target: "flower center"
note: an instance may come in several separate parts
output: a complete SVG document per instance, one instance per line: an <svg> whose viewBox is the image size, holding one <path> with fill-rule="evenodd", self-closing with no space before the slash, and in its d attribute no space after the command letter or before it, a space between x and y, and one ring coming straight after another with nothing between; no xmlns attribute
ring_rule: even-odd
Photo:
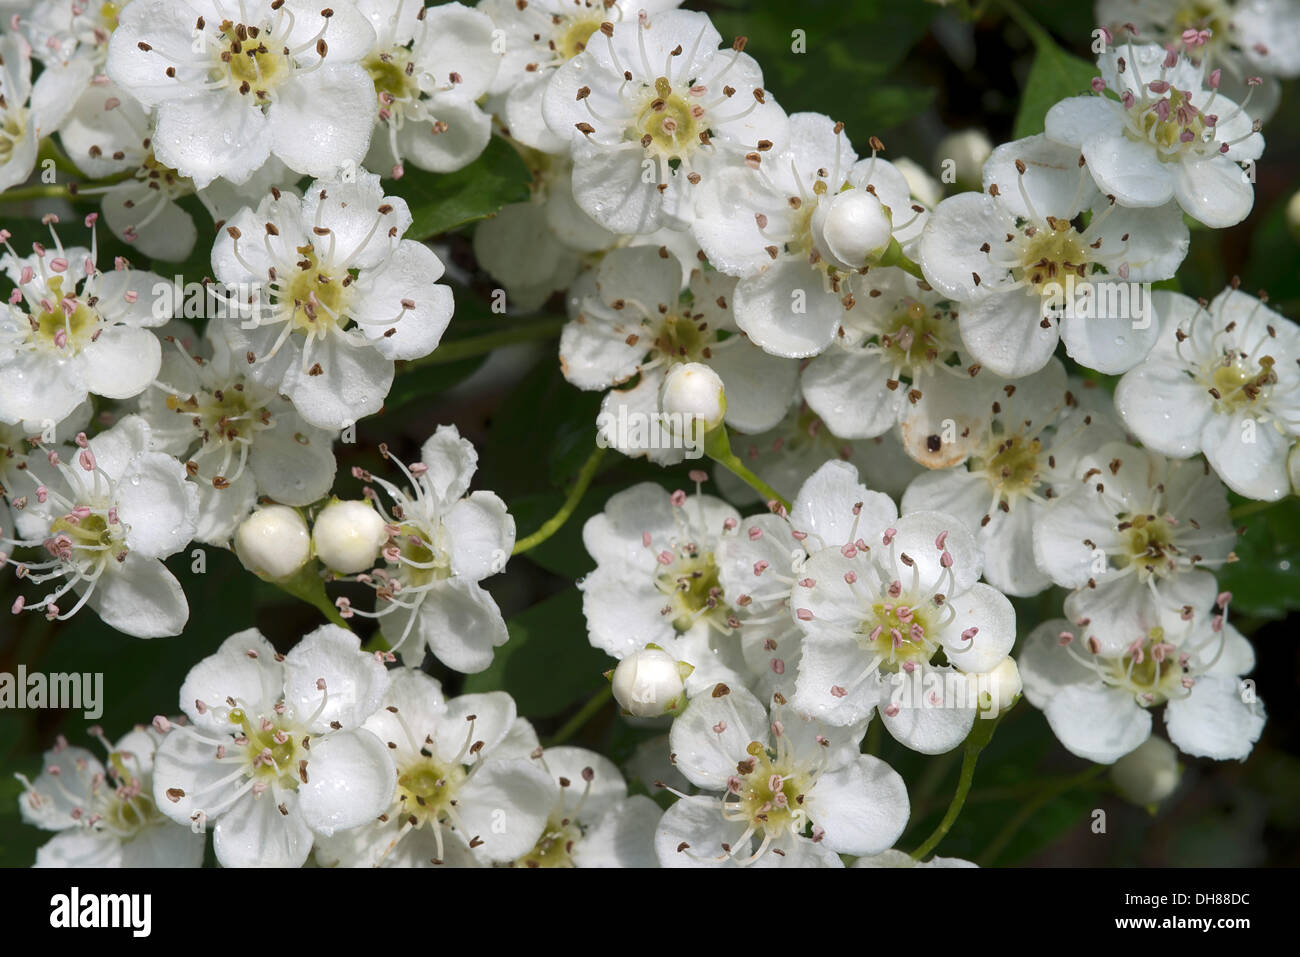
<svg viewBox="0 0 1300 957"><path fill-rule="evenodd" d="M20 106L13 106L3 112L3 118L0 122L0 165L5 165L11 160L14 146L26 136L28 111Z"/></svg>
<svg viewBox="0 0 1300 957"><path fill-rule="evenodd" d="M381 109L389 109L394 102L420 99L419 83L415 76L415 65L410 50L401 46L396 46L386 51L373 53L363 60L362 65L370 75L374 84Z"/></svg>
<svg viewBox="0 0 1300 957"><path fill-rule="evenodd" d="M278 49L269 29L225 20L221 22L217 45L218 64L213 68L218 79L224 76L243 95L252 95L259 104L269 102L271 92L294 71L287 46Z"/></svg>
<svg viewBox="0 0 1300 957"><path fill-rule="evenodd" d="M426 823L435 826L449 819L459 788L468 776L464 767L458 764L443 765L428 753L426 749L421 751L421 756L399 769L397 784L397 798L403 817L415 827L423 827Z"/></svg>
<svg viewBox="0 0 1300 957"><path fill-rule="evenodd" d="M982 471L993 486L1001 490L1005 497L1015 498L1032 492L1039 484L1039 464L1043 443L1037 438L1028 438L1021 433L1001 437L994 445L993 438L981 455L972 462L971 471Z"/></svg>
<svg viewBox="0 0 1300 957"><path fill-rule="evenodd" d="M932 626L926 613L908 603L905 596L897 602L878 601L871 605L859 629L859 645L879 659L878 670L894 673L910 664L928 664L938 647L938 641L930 634Z"/></svg>
<svg viewBox="0 0 1300 957"><path fill-rule="evenodd" d="M683 316L669 314L662 321L652 347L659 353L676 361L700 361L711 357L711 346L717 343L716 337L688 315Z"/></svg>
<svg viewBox="0 0 1300 957"><path fill-rule="evenodd" d="M1217 412L1232 413L1249 406L1266 395L1267 387L1276 382L1277 378L1274 368L1275 360L1270 356L1262 356L1253 370L1244 354L1228 355L1202 372L1201 379L1215 400Z"/></svg>
<svg viewBox="0 0 1300 957"><path fill-rule="evenodd" d="M151 189L157 189L169 196L184 196L195 192L192 180L183 176L176 170L158 161L147 139L145 140L146 156L136 174L136 178L147 183Z"/></svg>
<svg viewBox="0 0 1300 957"><path fill-rule="evenodd" d="M246 774L269 785L274 783L291 790L297 790L300 778L306 775L306 751L295 739L295 729L286 723L279 723L263 717L255 726L245 709L237 707L230 710L227 720L241 729L242 737L246 739L245 753L249 761ZM305 741L307 736L300 733L300 738Z"/></svg>
<svg viewBox="0 0 1300 957"><path fill-rule="evenodd" d="M666 613L673 615L673 626L679 632L688 631L700 618L720 613L724 616L728 613L722 597L723 591L719 581L719 573L713 553L699 551L696 545L691 544L677 548L676 554L668 564L662 564L656 578L656 586L660 592L670 597L670 605Z"/></svg>
<svg viewBox="0 0 1300 957"><path fill-rule="evenodd" d="M1021 248L1022 260L1020 268L1012 272L1017 280L1025 280L1040 293L1046 284L1056 282L1067 272L1074 272L1082 276L1089 259L1080 240L1080 234L1068 220L1048 216L1046 226L1032 226L1025 228L1024 235L1028 238Z"/></svg>
<svg viewBox="0 0 1300 957"><path fill-rule="evenodd" d="M110 523L105 516L96 512L80 515L75 511L58 518L51 523L49 536L43 544L51 555L65 561L71 561L75 557L97 562L109 556L119 559L124 558L128 551L125 542L125 529L120 522Z"/></svg>
<svg viewBox="0 0 1300 957"><path fill-rule="evenodd" d="M1151 514L1130 515L1117 526L1124 536L1125 550L1119 557L1120 567L1135 567L1142 573L1162 575L1173 566L1178 550L1173 540L1173 531L1168 521Z"/></svg>
<svg viewBox="0 0 1300 957"><path fill-rule="evenodd" d="M668 158L680 157L681 153L691 151L698 142L700 130L697 119L703 115L702 109L693 106L682 96L673 92L668 80L661 76L655 82L653 92L648 92L637 114L636 130L643 147L648 150L653 150Z"/></svg>
<svg viewBox="0 0 1300 957"><path fill-rule="evenodd" d="M802 805L814 782L814 775L793 767L789 759L774 754L760 742L754 741L748 746L747 752L751 757L737 765L737 775L730 778L723 811L731 820L742 819L755 828L773 837L786 832L801 834L808 817Z"/></svg>
<svg viewBox="0 0 1300 957"><path fill-rule="evenodd" d="M276 301L292 310L290 318L294 328L307 333L314 332L320 334L335 326L342 329L347 321L346 310L350 297L348 288L351 284L351 275L338 279L322 268L315 247L309 244L296 249L303 258L296 263L296 269L286 287L278 292Z"/></svg>
<svg viewBox="0 0 1300 957"><path fill-rule="evenodd" d="M551 46L560 58L567 61L585 50L588 42L593 34L599 29L603 18L594 14L568 18L559 18L561 27L551 42Z"/></svg>
<svg viewBox="0 0 1300 957"><path fill-rule="evenodd" d="M929 310L923 303L909 298L904 301L902 309L894 317L887 332L880 334L880 344L895 366L907 368L925 367L930 365L941 356L940 346L943 342L950 327L943 320L937 310Z"/></svg>
<svg viewBox="0 0 1300 957"><path fill-rule="evenodd" d="M576 866L572 857L572 852L577 842L582 839L582 832L577 823L568 818L552 818L548 822L543 833L533 848L514 862L514 867L545 868L571 868Z"/></svg>
<svg viewBox="0 0 1300 957"><path fill-rule="evenodd" d="M1143 706L1159 705L1175 695L1175 689L1179 687L1186 670L1181 663L1174 645L1165 643L1163 629L1155 626L1146 637L1133 645L1126 654L1100 662L1103 680L1109 685L1130 691Z"/></svg>

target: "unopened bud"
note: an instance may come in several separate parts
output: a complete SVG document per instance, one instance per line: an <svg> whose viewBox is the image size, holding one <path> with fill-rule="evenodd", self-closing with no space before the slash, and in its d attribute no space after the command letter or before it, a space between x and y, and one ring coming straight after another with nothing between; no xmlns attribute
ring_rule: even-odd
<svg viewBox="0 0 1300 957"><path fill-rule="evenodd" d="M246 568L267 579L277 580L289 577L299 570L310 558L311 538L305 521L297 510L283 505L270 505L257 510L240 524L234 535L235 552Z"/></svg>
<svg viewBox="0 0 1300 957"><path fill-rule="evenodd" d="M945 160L951 160L955 167L954 171L957 184L979 189L982 179L982 168L994 149L986 133L977 129L968 129L949 135L940 141L936 153L941 168Z"/></svg>
<svg viewBox="0 0 1300 957"><path fill-rule="evenodd" d="M841 192L820 202L809 223L814 242L825 257L844 269L858 269L877 259L889 246L892 236L892 221L890 213L873 193L857 188Z"/></svg>
<svg viewBox="0 0 1300 957"><path fill-rule="evenodd" d="M1167 797L1176 789L1180 775L1175 748L1165 740L1152 736L1133 751L1118 759L1111 768L1110 775L1119 793L1134 804L1144 807L1159 802Z"/></svg>
<svg viewBox="0 0 1300 957"><path fill-rule="evenodd" d="M657 648L645 648L623 659L612 674L612 691L616 700L626 712L639 717L652 717L679 712L685 703L683 669L689 675L689 666L684 666L667 653Z"/></svg>
<svg viewBox="0 0 1300 957"><path fill-rule="evenodd" d="M373 566L381 548L388 537L384 519L369 502L335 500L325 507L316 518L312 530L312 545L316 555L328 569L343 575L359 573Z"/></svg>
<svg viewBox="0 0 1300 957"><path fill-rule="evenodd" d="M1021 694L1023 687L1022 679L1014 659L1006 657L996 667L987 673L969 676L976 689L978 707L983 716L990 718L995 717L1010 708Z"/></svg>
<svg viewBox="0 0 1300 957"><path fill-rule="evenodd" d="M700 419L706 430L712 430L722 423L726 409L726 401L722 380L714 370L705 364L690 362L674 366L664 379L661 396L661 407L665 413Z"/></svg>

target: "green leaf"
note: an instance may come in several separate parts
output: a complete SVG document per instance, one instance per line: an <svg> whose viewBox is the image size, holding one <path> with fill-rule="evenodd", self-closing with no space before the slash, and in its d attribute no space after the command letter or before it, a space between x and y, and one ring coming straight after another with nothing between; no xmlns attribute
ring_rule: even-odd
<svg viewBox="0 0 1300 957"><path fill-rule="evenodd" d="M1240 561L1223 566L1219 571L1220 587L1233 593L1232 613L1262 618L1279 618L1300 607L1300 590L1296 586L1300 565L1300 499L1293 496L1240 519L1236 524L1246 530L1239 537L1234 549Z"/></svg>
<svg viewBox="0 0 1300 957"><path fill-rule="evenodd" d="M571 587L513 617L507 622L509 641L497 651L492 665L486 671L468 676L464 685L464 692L483 692L504 689L514 696L520 713L535 717L550 717L598 692L605 680L602 673L614 665L609 657L589 644L579 590Z"/></svg>
<svg viewBox="0 0 1300 957"><path fill-rule="evenodd" d="M407 233L407 239L426 239L465 224L493 215L508 204L523 202L528 199L532 175L517 151L503 140L493 137L482 155L473 163L461 170L445 174L434 173L412 168L407 170L406 175L388 188L406 198L413 216L413 223Z"/></svg>
<svg viewBox="0 0 1300 957"><path fill-rule="evenodd" d="M1044 42L1039 44L1024 88L1024 92L1014 126L1013 138L1018 139L1043 132L1046 112L1058 101L1089 91L1091 80L1099 74L1095 64L1069 53L1052 43Z"/></svg>

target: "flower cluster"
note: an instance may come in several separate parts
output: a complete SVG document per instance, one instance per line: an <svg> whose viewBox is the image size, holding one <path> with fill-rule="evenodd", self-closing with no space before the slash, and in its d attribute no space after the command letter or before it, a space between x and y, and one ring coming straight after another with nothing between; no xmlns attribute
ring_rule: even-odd
<svg viewBox="0 0 1300 957"><path fill-rule="evenodd" d="M141 639L182 635L192 611L171 559L198 545L231 550L250 573L310 601L331 619L282 651L255 628L237 632L190 670L175 706L96 756L60 741L20 797L25 821L59 833L39 852L40 865L199 865L207 830L222 866L901 866L911 807L904 778L866 742L881 727L902 750L936 756L987 736L1024 693L1072 755L1115 767L1126 793L1163 795L1139 760L1166 746L1151 730L1160 710L1172 746L1193 758L1246 759L1265 726L1250 641L1230 624L1222 568L1238 560L1230 494L1268 504L1295 494L1300 472L1300 327L1235 281L1210 301L1175 292L1195 232L1234 227L1249 215L1277 77L1295 74L1300 18L1284 0L1229 5L1192 23L1147 0L1099 3L1101 48L1089 92L1056 101L1034 133L966 158L967 189L950 188L827 113L785 111L746 44L675 0L483 0L477 5L394 0L131 0L108 4L20 2L0 40L0 191L28 182L44 149L87 180L61 198L98 207L69 220L68 206L0 232L7 296L0 322L0 561L16 578L12 611L63 621L87 607L112 629ZM507 690L461 690L462 675L483 676L512 636L496 576L569 519L601 462L597 450L555 518L524 540L503 498L474 484L480 453L454 424L349 451L359 422L383 431L398 378L467 354L456 312L470 253L515 314L555 305L557 383L601 397L590 439L637 479L612 485L580 529L591 571L577 581L589 644L611 658L608 692L628 719L659 728L657 771L632 771L591 750L543 741ZM431 234L476 217L461 179L497 147L530 173L526 201L499 204L464 245L430 245ZM1053 618L1027 621L1012 598L1053 601ZM704 456L719 466L709 471L656 472Z"/></svg>

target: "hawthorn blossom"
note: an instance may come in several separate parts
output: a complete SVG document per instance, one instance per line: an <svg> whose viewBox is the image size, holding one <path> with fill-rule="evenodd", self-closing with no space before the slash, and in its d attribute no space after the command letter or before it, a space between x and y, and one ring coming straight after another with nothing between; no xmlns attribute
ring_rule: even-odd
<svg viewBox="0 0 1300 957"><path fill-rule="evenodd" d="M21 257L11 244L12 234L0 228L0 239L8 252L0 257L0 267L15 286L0 317L0 421L60 422L91 395L121 400L140 394L157 375L161 359L161 345L148 328L166 323L170 313L154 308L156 288L167 283L154 273L132 269L120 258L112 271L104 272L97 266L98 246L93 228L97 215L87 217L86 224L91 230L91 247L65 247L54 227L59 217L49 213L43 220L49 227L54 249L33 241L31 255Z"/></svg>
<svg viewBox="0 0 1300 957"><path fill-rule="evenodd" d="M89 66L68 71L44 69L34 84L31 79L32 49L22 35L8 32L0 40L0 131L0 192L26 181L34 170L40 141L57 130L63 122L82 85L89 80Z"/></svg>
<svg viewBox="0 0 1300 957"><path fill-rule="evenodd" d="M1171 630L1171 621L1194 618L1212 602L1218 590L1212 569L1236 559L1231 549L1236 536L1229 518L1226 489L1205 463L1194 460L1169 460L1159 454L1114 441L1080 459L1072 486L1045 508L1034 528L1034 560L1055 584L1072 590L1064 605L1065 612L1106 655L1120 655L1132 640L1125 638L1139 621L1147 620Z"/></svg>
<svg viewBox="0 0 1300 957"><path fill-rule="evenodd" d="M1254 196L1252 180L1238 164L1259 159L1265 146L1257 121L1241 106L1219 93L1220 71L1206 72L1173 49L1128 43L1103 52L1097 61L1101 76L1092 82L1095 95L1067 98L1046 113L1046 137L1080 151L1098 188L1123 206L1139 208L1163 207L1172 199L1191 217L1212 228L1225 228L1241 222L1251 211Z"/></svg>
<svg viewBox="0 0 1300 957"><path fill-rule="evenodd" d="M466 673L483 672L491 663L495 649L508 639L504 619L492 596L478 583L504 569L515 542L515 522L500 497L489 491L467 492L479 458L472 444L460 436L455 426L440 426L421 448L421 460L408 467L382 449L386 459L396 465L408 482L405 488L356 468L353 475L383 490L392 503L385 508L372 487L365 492L386 521L387 539L381 551L386 566L355 577L375 590L378 602L375 612L354 608L345 597L337 601L345 616L377 617L393 652L407 647L406 664L418 668L425 646L449 668Z"/></svg>
<svg viewBox="0 0 1300 957"><path fill-rule="evenodd" d="M958 302L958 325L967 350L981 366L1008 379L1026 376L1044 367L1062 337L1068 353L1079 363L1106 373L1123 372L1142 359L1155 340L1156 324L1138 300L1142 283L1171 277L1187 253L1190 235L1177 206L1167 202L1144 204L1158 208L1130 209L1097 192L1076 146L1064 146L1037 135L998 146L983 169L984 193L966 192L942 201L929 219L918 246L918 261L930 286Z"/></svg>
<svg viewBox="0 0 1300 957"><path fill-rule="evenodd" d="M199 492L199 525L194 536L197 541L224 546L260 495L290 506L306 506L329 494L336 468L332 447L333 433L308 425L282 397L248 378L242 370L248 367L233 356L216 324L208 324L203 358L195 334L179 322L163 328L165 352L156 381L139 399L141 414L151 427L152 446L179 458Z"/></svg>
<svg viewBox="0 0 1300 957"><path fill-rule="evenodd" d="M1109 441L1123 440L1124 434L1113 414L1080 382L1068 383L1063 364L1053 358L1041 371L1014 382L1003 382L986 399L988 405L970 439L970 457L952 468L927 471L914 479L900 500L903 514L924 509L950 513L974 530L984 557L983 576L987 582L1006 594L1020 596L1033 595L1050 586L1052 580L1035 565L1032 534L1050 500L1071 486L1080 457Z"/></svg>
<svg viewBox="0 0 1300 957"><path fill-rule="evenodd" d="M711 189L714 172L732 163L762 164L764 155L784 144L787 122L784 112L763 87L761 71L739 38L730 49L718 49L722 38L704 13L662 8L614 23L607 20L599 25L600 37L555 71L542 98L543 115L552 133L570 146L574 160L573 191L580 206L604 227L619 233L646 233L665 225L683 229L691 224L697 194Z"/></svg>
<svg viewBox="0 0 1300 957"><path fill-rule="evenodd" d="M558 68L584 51L604 22L617 23L633 19L643 10L649 17L679 6L682 0L529 0L523 4L512 0L481 0L478 6L504 34L504 53L491 91L500 102L498 112L511 137L533 149L557 155L567 150L568 136L550 131L543 110L544 96Z"/></svg>
<svg viewBox="0 0 1300 957"><path fill-rule="evenodd" d="M799 548L783 521L773 514L744 519L730 505L700 490L706 473L691 473L697 484L695 494L670 493L655 483L641 483L611 496L604 511L589 519L583 529L583 542L598 567L579 582L590 643L620 661L652 645L692 668L685 680L687 695L697 694L721 681L741 685L760 680L779 684L787 674L792 677L798 659L797 634L782 607L789 588L792 550Z"/></svg>
<svg viewBox="0 0 1300 957"><path fill-rule="evenodd" d="M978 582L984 561L973 534L955 517L938 512L913 512L899 517L892 501L859 485L852 466L832 461L813 474L801 491L789 519L810 555L799 566L789 600L791 613L804 636L793 706L831 725L845 726L868 720L878 708L886 729L905 746L923 753L942 753L958 745L970 731L976 716L976 697L968 693L969 676L991 673L1008 655L1015 640L1015 611L1006 597L995 588Z"/></svg>
<svg viewBox="0 0 1300 957"><path fill-rule="evenodd" d="M655 831L664 812L646 795L628 795L627 785L615 764L605 757L583 748L561 746L544 749L536 761L559 783L559 792L538 842L514 862L515 867L542 868L606 868L621 867L642 868L659 866L654 850Z"/></svg>
<svg viewBox="0 0 1300 957"><path fill-rule="evenodd" d="M372 79L377 100L374 110L379 129L373 139L367 161L369 167L391 169L394 177L401 178L407 158L416 167L436 172L450 172L463 168L480 155L491 137L491 119L475 102L486 93L495 78L500 59L493 47L493 22L486 14L455 2L429 7L411 0L357 0L357 7L374 28L375 42L360 63Z"/></svg>
<svg viewBox="0 0 1300 957"><path fill-rule="evenodd" d="M884 760L858 752L866 721L845 728L825 727L778 702L769 710L747 690L719 685L708 695L695 698L674 723L669 737L677 768L705 794L683 795L663 814L654 842L661 866L842 867L838 854L875 854L891 846L903 832L910 810L904 781Z"/></svg>
<svg viewBox="0 0 1300 957"><path fill-rule="evenodd" d="M255 210L245 208L225 226L214 247L211 260L218 280L241 294L229 304L234 315L223 324L233 354L246 356L248 377L289 397L300 416L319 429L340 429L380 410L393 380L395 360L423 357L435 349L452 316L453 303L450 289L436 282L443 272L441 260L424 244L401 238L413 220L405 200L385 194L377 176L360 170L352 179L314 181L303 198L273 188Z"/></svg>
<svg viewBox="0 0 1300 957"><path fill-rule="evenodd" d="M849 262L843 257L849 250L830 240L844 232L845 247L860 244L864 219L875 244L908 243L920 233L925 221L925 207L912 203L906 177L878 154L878 141L873 141L872 157L859 160L840 124L816 112L791 115L788 149L769 156L757 169L742 165L730 167L699 198L693 232L714 268L740 278L735 295L736 322L756 343L776 356L805 357L819 354L833 342L846 316L858 301L855 274L869 267L863 256ZM853 204L837 215L830 214L835 202Z"/></svg>
<svg viewBox="0 0 1300 957"><path fill-rule="evenodd" d="M1084 639L1084 630L1060 619L1044 622L1030 634L1021 660L1026 698L1044 712L1055 735L1072 754L1109 765L1151 739L1152 710L1164 705L1164 720L1171 741L1185 754L1222 760L1245 760L1266 723L1263 703L1255 695L1253 686L1239 677L1253 670L1255 659L1251 644L1223 618L1230 595L1220 595L1218 613L1212 618L1202 615L1178 622L1171 630L1154 623L1154 618L1129 622L1121 633L1109 635L1105 645L1122 649L1109 653L1095 639Z"/></svg>
<svg viewBox="0 0 1300 957"><path fill-rule="evenodd" d="M158 161L203 188L219 176L242 184L273 155L296 173L324 178L360 166L369 146L374 119L374 87L360 60L375 46L375 32L352 0L335 0L329 7L307 0L136 0L122 9L108 45L107 75L157 116L154 150Z"/></svg>
<svg viewBox="0 0 1300 957"><path fill-rule="evenodd" d="M667 376L682 363L702 363L712 368L722 380L726 396L726 424L747 431L760 431L777 424L795 398L798 370L796 362L768 355L737 330L731 310L735 281L711 271L693 270L685 296L680 293L682 267L668 249L639 246L611 251L588 280L577 283L570 293L570 321L560 335L560 368L571 383L587 390L610 389L602 404L599 425L606 442L631 456L644 455L659 464L674 464L684 457L685 436L675 438L663 421L662 394ZM633 431L624 436L621 424L639 417L652 426L643 446ZM630 388L611 388L637 378Z"/></svg>
<svg viewBox="0 0 1300 957"><path fill-rule="evenodd" d="M24 789L18 806L24 822L58 834L36 851L35 867L199 867L202 862L205 837L162 816L154 802L152 782L154 752L162 736L152 727L137 727L113 745L97 727L90 730L107 752L104 763L87 749L71 746L61 735L54 748L44 753L41 774L33 781L16 774Z"/></svg>
<svg viewBox="0 0 1300 957"><path fill-rule="evenodd" d="M508 861L528 851L541 838L552 806L560 800L560 786L532 757L539 749L536 734L527 720L517 716L514 700L502 691L445 698L438 682L420 671L397 671L381 706L365 722L362 728L387 746L395 782L390 798L372 820L317 839L316 861L324 866L383 867L471 866Z"/></svg>
<svg viewBox="0 0 1300 957"><path fill-rule="evenodd" d="M1249 80L1257 75L1263 82L1255 87L1248 107L1252 116L1266 119L1276 110L1281 92L1279 79L1300 76L1300 11L1291 0L1201 0L1192 4L1158 0L1099 0L1096 6L1096 21L1107 26L1113 39L1132 27L1134 38L1173 47L1208 71L1221 70L1221 85L1226 95L1238 101L1252 91Z"/></svg>
<svg viewBox="0 0 1300 957"><path fill-rule="evenodd" d="M1129 430L1147 447L1176 458L1203 452L1219 477L1236 493L1252 498L1276 502L1291 491L1286 459L1300 432L1300 328L1233 284L1206 306L1177 293L1159 292L1155 301L1161 332L1154 349L1142 363L1125 375L1116 388L1116 406Z"/></svg>
<svg viewBox="0 0 1300 957"><path fill-rule="evenodd" d="M236 633L190 671L180 690L180 705L189 723L171 722L159 716L153 724L165 734L154 759L153 792L156 806L175 822L204 831L211 823L215 855L223 867L297 867L305 862L317 837L361 826L385 811L395 788L394 765L383 742L362 725L386 698L390 680L381 659L361 651L359 639L345 629L325 624L303 638L287 655L281 655L255 628Z"/></svg>
<svg viewBox="0 0 1300 957"><path fill-rule="evenodd" d="M9 492L16 511L17 538L0 542L5 553L14 548L40 548L46 555L37 561L4 555L19 577L36 586L54 583L52 590L31 604L22 595L13 602L12 612L39 611L52 620L66 620L88 604L107 625L134 637L148 638L180 635L190 612L180 584L161 560L183 549L192 540L198 524L198 493L175 458L151 449L151 430L142 418L131 414L91 440L79 433L74 462L64 462L58 449L45 449L48 464L33 460L22 473L29 485Z"/></svg>

